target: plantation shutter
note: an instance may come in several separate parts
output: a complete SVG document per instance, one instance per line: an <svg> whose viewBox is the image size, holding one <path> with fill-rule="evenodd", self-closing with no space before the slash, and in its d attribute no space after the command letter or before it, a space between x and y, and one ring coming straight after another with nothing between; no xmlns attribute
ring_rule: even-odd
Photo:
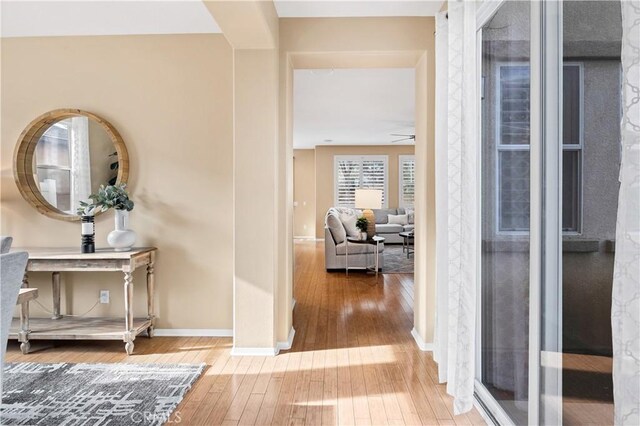
<svg viewBox="0 0 640 426"><path fill-rule="evenodd" d="M337 167L337 183L336 206L345 207L354 207L355 203L355 189L359 187L360 183L361 165L360 161L344 159L336 161Z"/></svg>
<svg viewBox="0 0 640 426"><path fill-rule="evenodd" d="M400 156L400 194L399 207L414 207L415 189L415 160L414 156Z"/></svg>
<svg viewBox="0 0 640 426"><path fill-rule="evenodd" d="M361 187L369 189L378 189L382 191L382 206L386 205L386 162L382 159L364 159L362 162L362 176Z"/></svg>
<svg viewBox="0 0 640 426"><path fill-rule="evenodd" d="M355 207L355 192L356 188L380 189L383 192L382 201L383 207L387 205L387 156L335 156L335 205L339 207Z"/></svg>

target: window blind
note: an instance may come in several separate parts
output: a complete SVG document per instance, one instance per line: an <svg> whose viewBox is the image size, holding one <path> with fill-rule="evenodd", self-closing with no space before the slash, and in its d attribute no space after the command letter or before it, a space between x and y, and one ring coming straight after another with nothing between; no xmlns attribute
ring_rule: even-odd
<svg viewBox="0 0 640 426"><path fill-rule="evenodd" d="M529 140L530 136L530 113L529 109L530 89L529 65L501 65L499 69L497 117L499 128L497 144L498 184L498 214L497 223L499 232L525 232L529 230L530 190L529 184L530 154ZM563 230L567 232L579 232L581 219L582 145L582 110L581 93L583 89L581 66L577 64L564 64L563 69L563 178L562 182L563 186Z"/></svg>
<svg viewBox="0 0 640 426"><path fill-rule="evenodd" d="M380 189L383 195L382 200L383 207L387 205L387 156L335 156L335 205L341 207L355 207L355 191L357 188Z"/></svg>
<svg viewBox="0 0 640 426"><path fill-rule="evenodd" d="M414 207L415 191L415 156L400 156L399 172L400 192L399 207Z"/></svg>

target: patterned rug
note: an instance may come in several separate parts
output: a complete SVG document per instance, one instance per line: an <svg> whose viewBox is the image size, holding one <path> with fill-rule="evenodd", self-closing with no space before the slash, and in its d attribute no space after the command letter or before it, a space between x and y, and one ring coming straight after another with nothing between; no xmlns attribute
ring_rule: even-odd
<svg viewBox="0 0 640 426"><path fill-rule="evenodd" d="M17 363L6 365L4 372L2 402L0 406L0 425L53 425L57 426L96 425L163 425L195 381L202 373L205 365L119 364L66 364Z"/></svg>
<svg viewBox="0 0 640 426"><path fill-rule="evenodd" d="M384 267L382 271L384 273L414 273L414 256L413 252L407 259L407 254L403 252L402 245L395 245L385 244L384 251Z"/></svg>

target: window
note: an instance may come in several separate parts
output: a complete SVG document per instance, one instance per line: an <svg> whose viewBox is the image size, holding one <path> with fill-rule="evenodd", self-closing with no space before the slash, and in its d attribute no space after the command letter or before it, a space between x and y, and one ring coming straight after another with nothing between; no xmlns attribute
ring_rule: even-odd
<svg viewBox="0 0 640 426"><path fill-rule="evenodd" d="M388 156L334 156L334 163L335 189L335 205L341 207L355 207L355 189L360 188L381 189L383 193L382 202L383 207L387 206L387 173Z"/></svg>
<svg viewBox="0 0 640 426"><path fill-rule="evenodd" d="M414 208L415 184L415 155L399 155L399 207L407 207Z"/></svg>
<svg viewBox="0 0 640 426"><path fill-rule="evenodd" d="M529 230L529 205L530 201L529 178L530 161L529 156L529 114L530 78L528 65L502 65L498 67L497 150L498 182L497 207L499 232L525 232ZM564 123L563 146L563 180L562 184L563 206L562 228L566 232L580 232L581 210L582 115L583 81L581 64L565 64L563 72L563 117Z"/></svg>

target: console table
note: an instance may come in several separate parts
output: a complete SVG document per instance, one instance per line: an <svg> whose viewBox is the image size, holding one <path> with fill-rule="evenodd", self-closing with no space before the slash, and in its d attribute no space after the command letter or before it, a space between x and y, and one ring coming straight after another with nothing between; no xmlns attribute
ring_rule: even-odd
<svg viewBox="0 0 640 426"><path fill-rule="evenodd" d="M155 325L154 302L155 283L154 266L157 249L153 247L135 248L126 252L117 252L112 249L99 249L94 253L80 253L78 248L26 248L14 249L29 252L29 258L23 282L24 289L29 287L28 272L52 272L53 302L53 318L33 318L28 322L30 329L21 331L19 319L13 321L9 338L20 340L22 352L26 354L30 348L29 340L124 340L127 354L133 354L135 337L145 331L152 338ZM60 272L92 272L95 271L118 271L124 273L124 318L104 318L63 316L60 311ZM140 267L146 267L147 303L147 318L134 318L132 306L133 292L133 272Z"/></svg>

